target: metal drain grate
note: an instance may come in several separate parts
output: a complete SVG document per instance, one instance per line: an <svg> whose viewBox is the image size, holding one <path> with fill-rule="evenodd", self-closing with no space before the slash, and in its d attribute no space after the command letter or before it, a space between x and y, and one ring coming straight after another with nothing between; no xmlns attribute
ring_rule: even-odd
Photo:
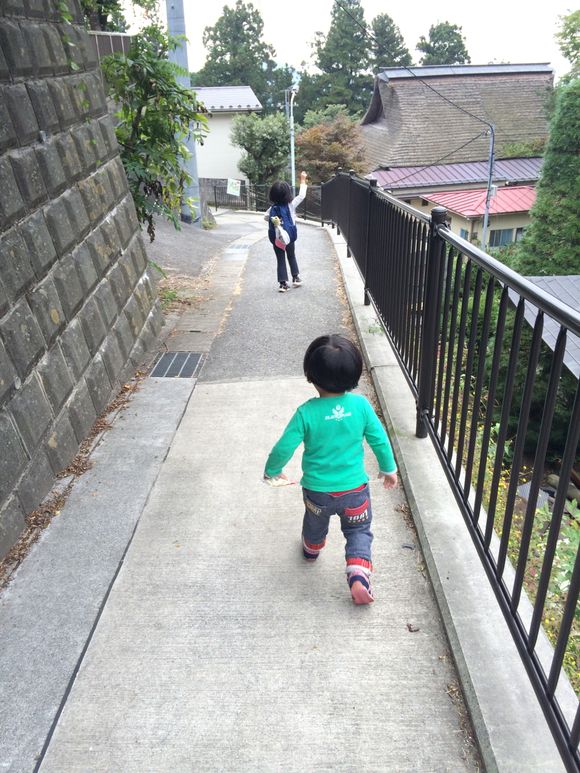
<svg viewBox="0 0 580 773"><path fill-rule="evenodd" d="M186 378L191 378L197 373L201 365L202 353L184 352L167 352L162 355L156 363L149 377Z"/></svg>

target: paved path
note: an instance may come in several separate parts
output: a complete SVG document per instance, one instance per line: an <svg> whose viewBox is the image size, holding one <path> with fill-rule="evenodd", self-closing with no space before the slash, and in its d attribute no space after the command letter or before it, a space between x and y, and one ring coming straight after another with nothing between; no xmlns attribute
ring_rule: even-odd
<svg viewBox="0 0 580 773"><path fill-rule="evenodd" d="M298 487L271 490L260 481L265 456L297 404L314 394L300 373L305 345L322 332L351 330L333 251L326 231L312 226L301 226L298 253L305 285L282 296L275 291L274 259L254 217L225 215L223 225L240 222L241 248L219 246L208 274L203 303L187 312L188 324L166 342L172 349L195 345L208 356L147 499L126 552L112 573L110 593L95 599L94 627L77 632L75 671L59 680L62 701L52 698L33 733L40 759L41 772L129 771L474 771L480 769L465 732L465 715L435 601L424 574L416 536L406 522L403 491L386 492L377 484L374 460L369 457L375 518L375 604L368 608L353 607L344 576L342 535L334 523L327 549L316 565L305 565L298 549L302 506ZM42 543L12 583L12 603L28 595ZM173 381L148 379L143 391L162 406ZM195 253L195 233L189 230L180 244L182 257ZM34 766L11 762L7 754L0 761L0 770L30 770ZM127 488L143 486L139 468L125 474ZM116 423L101 447L105 457L108 443L124 428ZM154 439L156 422L150 418L140 430ZM75 622L61 609L61 626L75 628ZM84 584L82 570L64 582ZM47 652L44 677L48 681L51 657ZM107 529L115 529L109 503ZM289 470L298 475L298 455Z"/></svg>

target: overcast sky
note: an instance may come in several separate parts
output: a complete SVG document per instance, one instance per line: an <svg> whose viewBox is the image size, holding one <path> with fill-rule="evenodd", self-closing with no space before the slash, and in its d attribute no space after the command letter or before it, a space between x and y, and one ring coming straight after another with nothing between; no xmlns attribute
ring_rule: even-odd
<svg viewBox="0 0 580 773"><path fill-rule="evenodd" d="M554 39L558 23L558 17L570 13L575 7L570 1L554 0L542 3L520 2L513 0L483 0L477 3L466 0L447 0L443 3L437 3L432 0L409 0L395 4L371 0L362 0L367 24L379 13L388 13L399 28L415 62L420 58L415 46L421 35L428 36L429 26L445 20L461 26L473 65L491 62L533 63L551 63L559 77L569 70L568 63L561 55ZM310 57L310 45L317 31L328 32L333 0L291 0L284 4L270 0L253 0L253 4L261 13L264 23L264 40L275 47L278 64L287 63L297 68ZM189 69L195 72L206 61L202 43L203 27L213 26L220 16L225 5L234 6L236 0L204 0L184 0L189 44Z"/></svg>

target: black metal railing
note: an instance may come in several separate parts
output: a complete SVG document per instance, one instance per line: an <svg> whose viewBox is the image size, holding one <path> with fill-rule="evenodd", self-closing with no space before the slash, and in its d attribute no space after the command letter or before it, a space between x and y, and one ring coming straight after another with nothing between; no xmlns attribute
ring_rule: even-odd
<svg viewBox="0 0 580 773"><path fill-rule="evenodd" d="M486 253L452 233L446 225L446 210L436 206L430 217L376 189L374 182L341 172L322 186L322 221L339 227L364 281L366 303L372 303L417 400L417 436L432 439L567 768L579 769L580 712L570 682L578 695L580 683L580 616L577 604L580 585L580 511L569 494L579 459L580 419L579 367L570 354L580 340L580 315Z"/></svg>
<svg viewBox="0 0 580 773"><path fill-rule="evenodd" d="M227 182L207 180L203 182L204 195L208 204L216 209L238 209L254 211L266 211L270 205L268 197L270 185L256 185L241 181L239 196L228 193ZM309 185L305 199L297 208L298 217L319 221L321 217L321 185Z"/></svg>

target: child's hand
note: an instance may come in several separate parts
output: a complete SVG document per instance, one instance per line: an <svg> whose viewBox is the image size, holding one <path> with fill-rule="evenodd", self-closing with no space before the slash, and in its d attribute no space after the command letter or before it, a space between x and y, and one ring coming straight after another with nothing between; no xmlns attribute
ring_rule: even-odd
<svg viewBox="0 0 580 773"><path fill-rule="evenodd" d="M281 221L279 217L277 216L273 216L272 218L271 216L271 221L274 226L275 227L279 227L281 223Z"/></svg>
<svg viewBox="0 0 580 773"><path fill-rule="evenodd" d="M300 175L300 180L303 185L306 181L307 176L307 172L306 171L302 171Z"/></svg>
<svg viewBox="0 0 580 773"><path fill-rule="evenodd" d="M392 473L380 473L379 476L383 478L383 484L384 488L388 489L392 489L398 487L398 477L396 472Z"/></svg>
<svg viewBox="0 0 580 773"><path fill-rule="evenodd" d="M265 473L263 479L266 484L275 487L279 487L283 486L294 485L297 481L289 480L284 473L280 473L279 475L275 476L267 476Z"/></svg>

